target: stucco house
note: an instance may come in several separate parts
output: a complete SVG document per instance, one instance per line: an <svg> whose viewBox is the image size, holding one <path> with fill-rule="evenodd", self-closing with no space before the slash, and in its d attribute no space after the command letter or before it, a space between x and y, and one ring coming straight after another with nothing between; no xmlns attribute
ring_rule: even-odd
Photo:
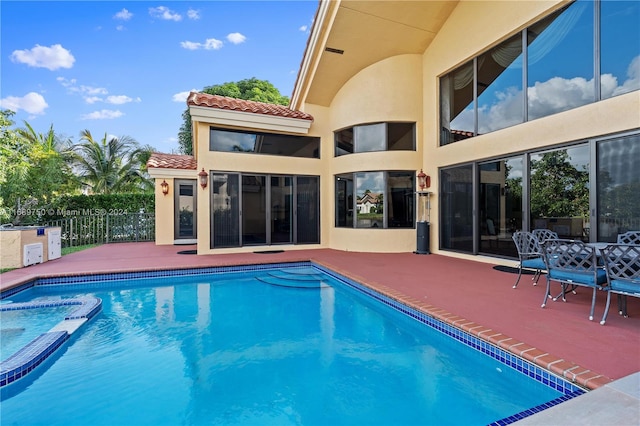
<svg viewBox="0 0 640 426"><path fill-rule="evenodd" d="M516 230L546 227L569 237L595 241L613 241L618 232L640 228L640 76L640 2L586 0L566 1L320 1L288 107L245 101L193 92L186 101L192 117L193 156L155 153L149 161L149 172L156 182L156 244L197 244L197 254L257 251L275 247L285 250L320 248L355 251L408 252L415 251L418 200L416 176L421 169L430 177L430 248L433 253L480 260L516 256L513 244L490 244L489 232L507 237ZM365 213L357 205L367 192L381 194L381 216L374 227L357 216Z"/></svg>

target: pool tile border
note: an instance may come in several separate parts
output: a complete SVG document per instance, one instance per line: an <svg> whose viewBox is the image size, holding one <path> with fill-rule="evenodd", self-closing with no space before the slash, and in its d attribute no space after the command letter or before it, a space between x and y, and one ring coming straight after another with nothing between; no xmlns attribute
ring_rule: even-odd
<svg viewBox="0 0 640 426"><path fill-rule="evenodd" d="M384 286L373 283L362 284L365 280L342 273L318 261L297 261L272 263L161 270L155 270L46 277L40 277L4 291L0 293L0 300L35 286L63 285L67 286L75 284L85 286L94 283L98 286L110 286L112 282L121 280L168 277L184 277L218 273L252 271L275 269L283 267L304 267L313 266L344 283L350 287L474 349L564 394L549 402L493 423L495 425L507 425L561 403L610 382L610 379L598 375L566 361L556 359L550 355L500 333Z"/></svg>
<svg viewBox="0 0 640 426"><path fill-rule="evenodd" d="M73 331L64 327L64 322L82 319L87 321L94 317L101 309L102 303L101 299L94 297L83 297L77 298L51 301L16 303L12 303L0 306L0 311L11 311L52 307L80 305L77 309L65 316L63 321L48 332L41 334L8 358L0 363L0 387L4 387L24 377L31 372L48 358L69 339ZM77 329L77 325L72 328Z"/></svg>

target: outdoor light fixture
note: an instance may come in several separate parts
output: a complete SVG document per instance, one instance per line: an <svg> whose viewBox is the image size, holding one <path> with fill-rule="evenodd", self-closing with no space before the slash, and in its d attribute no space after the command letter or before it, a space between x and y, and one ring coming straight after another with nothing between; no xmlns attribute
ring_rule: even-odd
<svg viewBox="0 0 640 426"><path fill-rule="evenodd" d="M202 168L201 172L198 173L199 181L200 185L204 190L207 186L208 182L208 173Z"/></svg>
<svg viewBox="0 0 640 426"><path fill-rule="evenodd" d="M430 187L430 176L426 175L423 171L422 168L417 176L418 181L418 185L420 189L420 191L424 191L425 189Z"/></svg>
<svg viewBox="0 0 640 426"><path fill-rule="evenodd" d="M169 184L163 178L163 182L160 184L162 191L163 195L167 195L169 191Z"/></svg>

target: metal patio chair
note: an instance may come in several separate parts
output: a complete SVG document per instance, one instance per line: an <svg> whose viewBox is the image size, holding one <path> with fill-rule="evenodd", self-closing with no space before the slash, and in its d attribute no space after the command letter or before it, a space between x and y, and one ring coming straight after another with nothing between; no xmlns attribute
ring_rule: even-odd
<svg viewBox="0 0 640 426"><path fill-rule="evenodd" d="M537 285L542 270L546 270L546 265L545 265L538 239L531 232L523 231L518 231L512 234L512 239L516 246L519 258L518 272L518 276L513 288L516 289L522 275L523 269L535 270L534 276L532 277L533 285Z"/></svg>
<svg viewBox="0 0 640 426"><path fill-rule="evenodd" d="M617 239L617 244L638 245L640 244L640 231L627 231L627 232L620 234L618 234Z"/></svg>
<svg viewBox="0 0 640 426"><path fill-rule="evenodd" d="M531 231L540 243L548 239L558 239L559 237L557 233L549 229L543 228L541 229L535 229Z"/></svg>
<svg viewBox="0 0 640 426"><path fill-rule="evenodd" d="M550 294L550 281L560 282L562 290L561 294L553 298L554 302L560 297L566 302L565 294L568 286L574 287L581 286L593 289L592 301L589 319L593 321L597 290L606 290L607 276L605 269L599 266L596 248L586 245L581 240L552 239L544 241L541 245L547 268L547 287L542 305L543 309Z"/></svg>
<svg viewBox="0 0 640 426"><path fill-rule="evenodd" d="M605 311L600 324L605 324L610 305L611 294L614 293L618 295L619 312L627 318L626 301L626 296L640 297L640 245L612 244L600 250L603 257L607 274L607 299Z"/></svg>

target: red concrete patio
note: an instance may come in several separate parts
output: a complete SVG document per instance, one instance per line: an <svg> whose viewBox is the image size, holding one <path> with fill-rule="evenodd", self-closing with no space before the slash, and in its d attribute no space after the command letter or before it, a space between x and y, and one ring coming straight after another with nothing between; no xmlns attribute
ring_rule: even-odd
<svg viewBox="0 0 640 426"><path fill-rule="evenodd" d="M540 308L544 292L544 276L538 286L532 286L530 276L523 276L517 290L511 289L517 274L495 270L492 264L458 259L440 255L418 255L411 253L382 254L347 252L323 249L261 253L206 255L201 256L178 254L182 250L195 249L195 246L157 246L153 243L122 243L105 245L68 255L49 262L0 274L0 289L4 290L37 277L132 271L299 261L311 260L376 289L392 297L500 346L583 386L593 389L640 370L640 299L629 298L628 307L630 318L623 318L617 314L615 298L605 327L599 324L605 305L606 294L599 291L594 322L588 320L591 294L590 289L579 289L577 295L568 295L566 303L549 301L545 309ZM559 284L553 284L553 292L559 289Z"/></svg>

